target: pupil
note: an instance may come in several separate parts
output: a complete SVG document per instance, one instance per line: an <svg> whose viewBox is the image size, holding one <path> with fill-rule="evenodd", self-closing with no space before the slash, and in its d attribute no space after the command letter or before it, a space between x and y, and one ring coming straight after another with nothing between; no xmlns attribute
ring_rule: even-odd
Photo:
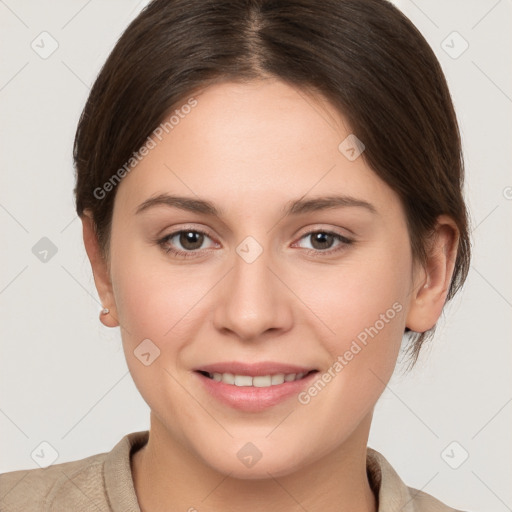
<svg viewBox="0 0 512 512"><path fill-rule="evenodd" d="M195 232L183 232L180 238L180 242L182 245L184 247L191 250L194 250L198 248L202 245L202 234ZM199 245L197 240L193 240L199 236Z"/></svg>
<svg viewBox="0 0 512 512"><path fill-rule="evenodd" d="M313 246L315 246L315 243L319 242L320 243L320 247L315 247L321 249L329 248L330 244L327 244L328 247L325 247L326 238L328 242L330 237L332 240L332 235L325 233L316 233L313 237Z"/></svg>

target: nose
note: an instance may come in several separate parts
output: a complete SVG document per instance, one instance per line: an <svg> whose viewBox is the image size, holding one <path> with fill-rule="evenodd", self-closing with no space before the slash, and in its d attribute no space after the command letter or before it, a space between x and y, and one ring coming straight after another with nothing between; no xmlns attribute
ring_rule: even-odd
<svg viewBox="0 0 512 512"><path fill-rule="evenodd" d="M264 251L253 261L243 252L234 254L233 266L220 284L216 300L214 319L215 327L224 334L229 333L245 341L256 341L269 336L278 336L292 327L292 315L291 294L284 282L284 276L280 276L279 266L271 257L268 251ZM255 248L251 246L249 254Z"/></svg>

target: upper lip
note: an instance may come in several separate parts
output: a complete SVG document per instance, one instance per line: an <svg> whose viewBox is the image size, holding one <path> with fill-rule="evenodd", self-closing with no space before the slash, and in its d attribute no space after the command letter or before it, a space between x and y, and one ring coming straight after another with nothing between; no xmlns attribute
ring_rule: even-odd
<svg viewBox="0 0 512 512"><path fill-rule="evenodd" d="M261 376L279 374L308 373L316 368L273 362L244 363L242 362L232 361L230 362L220 362L201 366L194 369L194 371L201 371L211 373L230 373L236 375Z"/></svg>

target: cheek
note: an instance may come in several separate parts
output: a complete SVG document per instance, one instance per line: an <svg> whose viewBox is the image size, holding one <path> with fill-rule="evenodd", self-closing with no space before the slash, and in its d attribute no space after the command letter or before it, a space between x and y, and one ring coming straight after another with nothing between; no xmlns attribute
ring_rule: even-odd
<svg viewBox="0 0 512 512"><path fill-rule="evenodd" d="M112 277L115 284L115 298L122 334L124 351L133 377L143 396L154 395L159 386L152 385L163 378L172 386L174 380L167 374L163 373L163 367L174 375L186 366L184 359L187 353L187 348L200 338L200 332L208 315L209 295L219 279L219 272L206 265L182 264L170 263L163 252L159 254L156 248L142 248L135 244L125 250L126 257L112 259ZM154 363L147 367L142 365L136 356L142 349L141 342L148 339L157 347L154 351L158 356ZM151 349L152 344L145 342ZM147 392L140 388L146 388Z"/></svg>
<svg viewBox="0 0 512 512"><path fill-rule="evenodd" d="M197 337L196 332L200 327L202 299L211 286L196 276L184 266L168 266L165 261L150 255L138 256L134 247L130 256L122 259L112 272L115 285L116 305L122 332L123 348L128 367L134 382L141 395L153 411L161 412L169 410L169 404L175 404L171 409L181 408L181 404L187 399L178 381L179 370L183 366L181 360L184 347ZM180 417L185 423L187 412L183 409Z"/></svg>
<svg viewBox="0 0 512 512"><path fill-rule="evenodd" d="M328 330L324 329L326 334L325 340L330 354L334 358L348 350L353 340L357 340L363 343L371 339L387 340L386 344L396 344L396 339L400 340L405 326L405 315L410 279L411 260L407 250L400 251L384 250L370 251L363 257L356 257L322 275L315 275L316 287L303 288L302 293L308 297L308 303L312 304L312 310L317 312Z"/></svg>
<svg viewBox="0 0 512 512"><path fill-rule="evenodd" d="M115 290L119 319L131 340L135 341L142 336L163 342L171 338L175 338L178 332L182 332L185 327L190 327L190 319L197 313L196 308L200 309L200 300L209 290L208 282L192 270L183 266L173 266L162 264L148 264L149 259L145 261L127 258L116 273L115 278L116 285Z"/></svg>
<svg viewBox="0 0 512 512"><path fill-rule="evenodd" d="M313 406L323 409L322 413L332 417L334 423L347 414L354 419L353 425L372 408L393 373L405 328L406 306L410 281L411 260L406 244L403 251L378 250L379 258L368 252L368 258L359 258L340 267L324 279L317 280L317 293L308 292L314 303L313 310L318 311L323 322L330 330L323 329L322 343L331 357L327 367L318 379L322 381L302 398L304 403L310 401Z"/></svg>

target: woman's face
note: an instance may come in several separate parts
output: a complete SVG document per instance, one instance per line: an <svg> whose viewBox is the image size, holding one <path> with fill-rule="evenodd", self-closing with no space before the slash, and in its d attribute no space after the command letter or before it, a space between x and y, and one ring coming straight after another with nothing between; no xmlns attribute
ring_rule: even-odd
<svg viewBox="0 0 512 512"><path fill-rule="evenodd" d="M120 322L126 360L137 388L152 410L152 419L168 440L179 444L211 468L246 479L283 475L344 447L353 439L366 439L374 405L393 372L406 323L414 284L413 263L404 213L397 196L365 163L352 139L346 122L328 103L275 80L246 84L223 83L210 87L195 97L197 105L185 109L139 164L119 183L115 202L110 245L111 278L115 301L113 313ZM173 202L171 195L188 199ZM187 252L187 258L172 251ZM158 196L162 201L146 202Z"/></svg>

